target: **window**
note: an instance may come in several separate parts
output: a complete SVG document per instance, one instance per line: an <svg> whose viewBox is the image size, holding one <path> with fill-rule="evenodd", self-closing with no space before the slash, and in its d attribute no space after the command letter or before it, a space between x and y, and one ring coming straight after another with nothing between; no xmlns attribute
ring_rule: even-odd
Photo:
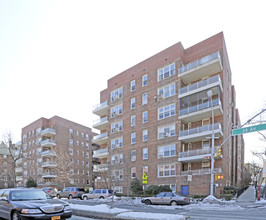
<svg viewBox="0 0 266 220"><path fill-rule="evenodd" d="M73 139L69 139L69 145L72 146L73 146Z"/></svg>
<svg viewBox="0 0 266 220"><path fill-rule="evenodd" d="M158 109L158 120L173 116L174 114L175 116L175 104L170 104L172 105L165 106L161 108Z"/></svg>
<svg viewBox="0 0 266 220"><path fill-rule="evenodd" d="M77 159L76 164L79 165L79 160L78 161Z"/></svg>
<svg viewBox="0 0 266 220"><path fill-rule="evenodd" d="M147 123L148 121L148 113L146 110L144 113L143 111L142 118L142 123Z"/></svg>
<svg viewBox="0 0 266 220"><path fill-rule="evenodd" d="M158 168L158 177L162 177L175 176L175 164L170 164L168 165L159 165Z"/></svg>
<svg viewBox="0 0 266 220"><path fill-rule="evenodd" d="M131 178L135 178L136 176L136 167L132 167L131 170Z"/></svg>
<svg viewBox="0 0 266 220"><path fill-rule="evenodd" d="M176 148L174 144L171 145L161 146L158 147L158 158L163 158L176 156Z"/></svg>
<svg viewBox="0 0 266 220"><path fill-rule="evenodd" d="M123 112L123 107L121 103L120 105L116 106L112 108L111 107L111 111L110 114L111 112L111 117L116 117L114 116L121 115Z"/></svg>
<svg viewBox="0 0 266 220"><path fill-rule="evenodd" d="M158 75L158 81L160 81L171 76L175 74L175 63L174 63L172 64L171 64L163 68L159 69L157 73Z"/></svg>
<svg viewBox="0 0 266 220"><path fill-rule="evenodd" d="M148 75L146 74L147 75L143 75L142 78L142 85L143 87L147 85L148 83Z"/></svg>
<svg viewBox="0 0 266 220"><path fill-rule="evenodd" d="M76 155L79 155L79 150L77 150L76 153Z"/></svg>
<svg viewBox="0 0 266 220"><path fill-rule="evenodd" d="M166 138L167 137L171 137L176 135L175 124L170 124L172 125L166 125L158 128L158 139Z"/></svg>
<svg viewBox="0 0 266 220"><path fill-rule="evenodd" d="M210 147L210 140L203 140L202 143L202 149L209 149Z"/></svg>
<svg viewBox="0 0 266 220"><path fill-rule="evenodd" d="M117 181L122 181L123 179L123 170L113 170L112 173L112 180Z"/></svg>
<svg viewBox="0 0 266 220"><path fill-rule="evenodd" d="M135 91L136 85L135 87L136 83L135 85L135 80L134 80L132 81L131 81L130 85L130 89L131 93L133 91Z"/></svg>
<svg viewBox="0 0 266 220"><path fill-rule="evenodd" d="M76 135L79 136L79 131L76 131Z"/></svg>
<svg viewBox="0 0 266 220"><path fill-rule="evenodd" d="M89 143L86 143L86 149L89 149Z"/></svg>
<svg viewBox="0 0 266 220"><path fill-rule="evenodd" d="M84 135L86 136L86 140L89 140L89 135L88 134Z"/></svg>
<svg viewBox="0 0 266 220"><path fill-rule="evenodd" d="M145 173L148 177L148 166L143 166L143 175Z"/></svg>
<svg viewBox="0 0 266 220"><path fill-rule="evenodd" d="M131 133L131 144L135 144L136 142L136 132L132 132L134 133Z"/></svg>
<svg viewBox="0 0 266 220"><path fill-rule="evenodd" d="M117 193L121 193L122 195L123 191L123 187L121 186L115 186L113 189L114 192Z"/></svg>
<svg viewBox="0 0 266 220"><path fill-rule="evenodd" d="M86 158L89 158L89 152L86 152Z"/></svg>
<svg viewBox="0 0 266 220"><path fill-rule="evenodd" d="M112 139L111 142L111 149L119 148L123 147L123 137L119 137L121 138Z"/></svg>
<svg viewBox="0 0 266 220"><path fill-rule="evenodd" d="M136 103L135 97L133 98L131 98L131 105L130 103L131 109L134 109L136 105L135 101Z"/></svg>
<svg viewBox="0 0 266 220"><path fill-rule="evenodd" d="M144 129L142 133L143 135L143 142L146 141L148 141L148 131L146 128L145 131Z"/></svg>
<svg viewBox="0 0 266 220"><path fill-rule="evenodd" d="M132 115L131 118L131 127L134 127L136 124L136 115Z"/></svg>
<svg viewBox="0 0 266 220"><path fill-rule="evenodd" d="M148 159L148 148L143 148L143 160Z"/></svg>
<svg viewBox="0 0 266 220"><path fill-rule="evenodd" d="M111 158L111 165L119 164L123 164L123 154L115 154L117 155L112 155Z"/></svg>
<svg viewBox="0 0 266 220"><path fill-rule="evenodd" d="M157 92L158 98L158 99L163 98L165 98L175 95L175 83L173 83L164 87L159 88Z"/></svg>
<svg viewBox="0 0 266 220"><path fill-rule="evenodd" d="M149 94L145 93L143 94L142 95L142 105L144 105L148 103L148 95Z"/></svg>
<svg viewBox="0 0 266 220"><path fill-rule="evenodd" d="M79 141L76 141L77 146L79 146Z"/></svg>
<svg viewBox="0 0 266 220"><path fill-rule="evenodd" d="M132 150L131 153L131 161L136 161L136 150Z"/></svg>
<svg viewBox="0 0 266 220"><path fill-rule="evenodd" d="M121 121L111 124L111 133L113 133L118 132L123 130L122 121Z"/></svg>
<svg viewBox="0 0 266 220"><path fill-rule="evenodd" d="M115 90L111 92L111 101L114 101L122 97L123 95L122 87L120 88Z"/></svg>

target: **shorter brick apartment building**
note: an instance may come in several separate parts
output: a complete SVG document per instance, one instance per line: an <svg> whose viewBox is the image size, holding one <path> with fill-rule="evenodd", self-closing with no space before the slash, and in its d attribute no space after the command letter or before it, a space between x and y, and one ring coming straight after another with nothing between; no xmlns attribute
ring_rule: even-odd
<svg viewBox="0 0 266 220"><path fill-rule="evenodd" d="M101 118L93 123L93 127L99 130L100 134L94 137L93 141L102 147L93 151L93 157L100 159L101 164L94 166L93 171L97 174L96 187L105 187L106 172L112 172L112 179L115 183L115 191L125 194L128 190L129 184L134 177L141 180L144 172L147 176L147 184L142 185L145 189L148 185L168 185L171 189L184 195L191 194L201 194L208 195L210 190L211 146L210 138L213 131L215 136L215 146L219 146L232 132L232 127L240 124L239 112L236 106L236 92L231 80L232 76L223 33L219 33L186 49L180 42L164 50L108 80L108 87L100 93L100 104L94 107L93 112ZM244 158L244 144L243 135L231 137L222 147L221 153L216 154L214 166L215 178L214 184L216 195L221 193L225 185L241 185L242 181ZM208 91L212 93L208 97Z"/></svg>
<svg viewBox="0 0 266 220"><path fill-rule="evenodd" d="M22 138L21 143L22 155L22 159L18 161L16 172L17 174L17 182L22 185L25 185L27 180L31 177L36 181L38 187L54 186L60 189L65 186L82 186L93 187L92 178L92 145L91 141L94 135L90 128L68 120L57 116L55 116L49 119L45 118L41 118L22 128Z"/></svg>

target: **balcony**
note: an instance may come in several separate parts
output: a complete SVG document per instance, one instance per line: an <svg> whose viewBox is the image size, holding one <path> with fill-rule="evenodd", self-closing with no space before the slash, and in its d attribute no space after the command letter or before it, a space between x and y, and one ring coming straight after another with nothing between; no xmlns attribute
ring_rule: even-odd
<svg viewBox="0 0 266 220"><path fill-rule="evenodd" d="M93 111L92 112L97 115L100 116L102 116L107 115L109 107L107 99L106 101L93 107Z"/></svg>
<svg viewBox="0 0 266 220"><path fill-rule="evenodd" d="M193 106L189 107L190 108L181 109L179 112L179 119L186 123L194 121L198 121L206 118L210 118L212 114L212 109L213 111L215 116L223 114L222 104L219 98L214 100L211 101L213 102L208 102Z"/></svg>
<svg viewBox="0 0 266 220"><path fill-rule="evenodd" d="M220 55L218 50L218 52L208 55L193 62L189 63L186 65L178 69L178 77L182 79L182 81L186 84L196 81L208 76L222 71L223 67L222 68L222 63Z"/></svg>
<svg viewBox="0 0 266 220"><path fill-rule="evenodd" d="M42 174L42 178L55 178L58 176L54 173L56 172L45 172L43 173Z"/></svg>
<svg viewBox="0 0 266 220"><path fill-rule="evenodd" d="M45 139L47 140L42 141L41 144L42 147L49 147L56 146L56 144L55 140L49 139Z"/></svg>
<svg viewBox="0 0 266 220"><path fill-rule="evenodd" d="M185 171L181 171L181 175L186 176L190 174L191 175L206 175L211 174L211 169L209 168L207 169L195 170ZM214 168L214 174L221 174L222 172L222 168Z"/></svg>
<svg viewBox="0 0 266 220"><path fill-rule="evenodd" d="M46 162L42 162L42 167L48 167L46 168L52 167L56 167L56 163L52 161L44 161Z"/></svg>
<svg viewBox="0 0 266 220"><path fill-rule="evenodd" d="M41 156L45 156L50 157L56 156L56 152L52 150L48 150L41 152Z"/></svg>
<svg viewBox="0 0 266 220"><path fill-rule="evenodd" d="M23 168L21 167L17 167L15 170L16 174L17 173L23 172Z"/></svg>
<svg viewBox="0 0 266 220"><path fill-rule="evenodd" d="M189 151L184 152L180 152L179 155L178 161L181 162L195 162L204 160L205 157L210 156L211 156L211 148L203 148L205 149L200 149Z"/></svg>
<svg viewBox="0 0 266 220"><path fill-rule="evenodd" d="M40 132L41 135L47 137L51 137L55 135L56 135L56 133L55 129L51 128L46 128Z"/></svg>
<svg viewBox="0 0 266 220"><path fill-rule="evenodd" d="M205 90L208 90L214 87L219 86L221 90L222 91L223 91L221 77L220 79L220 75L216 75L214 76L209 78L201 81L199 81L190 85L184 87L180 89L179 88L178 98L180 98L194 94Z"/></svg>
<svg viewBox="0 0 266 220"><path fill-rule="evenodd" d="M102 149L101 149L93 151L93 155L91 155L95 158L106 158L109 154L108 148L104 148Z"/></svg>
<svg viewBox="0 0 266 220"><path fill-rule="evenodd" d="M105 144L107 143L109 138L108 133L109 132L105 132L105 133L100 134L93 137L93 141L95 144L99 144L100 145Z"/></svg>
<svg viewBox="0 0 266 220"><path fill-rule="evenodd" d="M22 161L23 163L22 158L19 158L16 162L17 165L22 163Z"/></svg>
<svg viewBox="0 0 266 220"><path fill-rule="evenodd" d="M210 137L213 131L215 136L218 137L219 137L223 136L222 127L220 123L215 123L213 126L213 130L212 128L212 124L210 124L200 127L190 129L182 131L179 132L179 136L178 140L183 142L186 143L195 142L200 141L206 139L206 137Z"/></svg>
<svg viewBox="0 0 266 220"><path fill-rule="evenodd" d="M16 181L22 181L23 180L23 176L16 176Z"/></svg>
<svg viewBox="0 0 266 220"><path fill-rule="evenodd" d="M105 117L100 119L93 122L93 128L100 130L102 130L107 129L109 122L107 118L107 116Z"/></svg>
<svg viewBox="0 0 266 220"><path fill-rule="evenodd" d="M97 165L93 165L93 172L97 172L108 171L108 164L101 164Z"/></svg>

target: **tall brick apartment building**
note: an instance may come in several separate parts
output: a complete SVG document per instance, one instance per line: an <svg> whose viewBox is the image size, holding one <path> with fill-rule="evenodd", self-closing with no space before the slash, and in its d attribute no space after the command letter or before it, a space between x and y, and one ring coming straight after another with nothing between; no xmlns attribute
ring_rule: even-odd
<svg viewBox="0 0 266 220"><path fill-rule="evenodd" d="M100 104L94 107L93 113L101 117L94 123L93 127L100 130L101 134L94 137L94 143L101 145L101 148L93 152L93 157L100 158L101 164L94 167L94 171L98 173L97 184L99 188L104 182L103 174L106 170L117 162L116 158L120 158L119 163L112 171L115 186L117 191L125 194L128 189L129 183L134 177L142 180L143 173L147 173L147 184L144 184L144 188L150 185L168 185L174 190L183 194L209 194L210 186L210 170L211 142L210 138L213 130L215 137L215 146L219 146L232 133L232 127L240 124L239 114L236 105L235 90L231 80L231 72L223 33L219 33L185 50L180 42L164 50L108 80L108 87L100 93ZM216 155L214 166L215 178L215 194L219 194L225 185L241 185L244 159L244 141L242 136L236 136L229 139L222 147L221 154ZM207 91L212 90L212 96L208 98ZM214 115L214 124L212 124L212 111Z"/></svg>
<svg viewBox="0 0 266 220"><path fill-rule="evenodd" d="M24 185L25 185L30 176L36 181L39 187L52 186L60 187L73 185L78 186L92 186L92 162L91 157L92 147L91 141L94 135L90 128L62 118L57 116L55 116L49 119L41 118L22 128L22 139L21 143L23 158L18 161L17 176L17 181Z"/></svg>

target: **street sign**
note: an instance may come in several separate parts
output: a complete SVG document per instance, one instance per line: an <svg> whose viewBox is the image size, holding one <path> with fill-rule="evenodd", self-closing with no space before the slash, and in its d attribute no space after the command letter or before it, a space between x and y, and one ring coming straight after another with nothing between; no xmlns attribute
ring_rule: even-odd
<svg viewBox="0 0 266 220"><path fill-rule="evenodd" d="M143 182L142 180L143 184L147 184L147 176L145 172L142 176L142 177Z"/></svg>
<svg viewBox="0 0 266 220"><path fill-rule="evenodd" d="M257 125L243 128L238 129L234 129L232 132L232 134L233 136L242 134L247 133L254 132L262 130L266 130L266 124L259 124L261 125Z"/></svg>

